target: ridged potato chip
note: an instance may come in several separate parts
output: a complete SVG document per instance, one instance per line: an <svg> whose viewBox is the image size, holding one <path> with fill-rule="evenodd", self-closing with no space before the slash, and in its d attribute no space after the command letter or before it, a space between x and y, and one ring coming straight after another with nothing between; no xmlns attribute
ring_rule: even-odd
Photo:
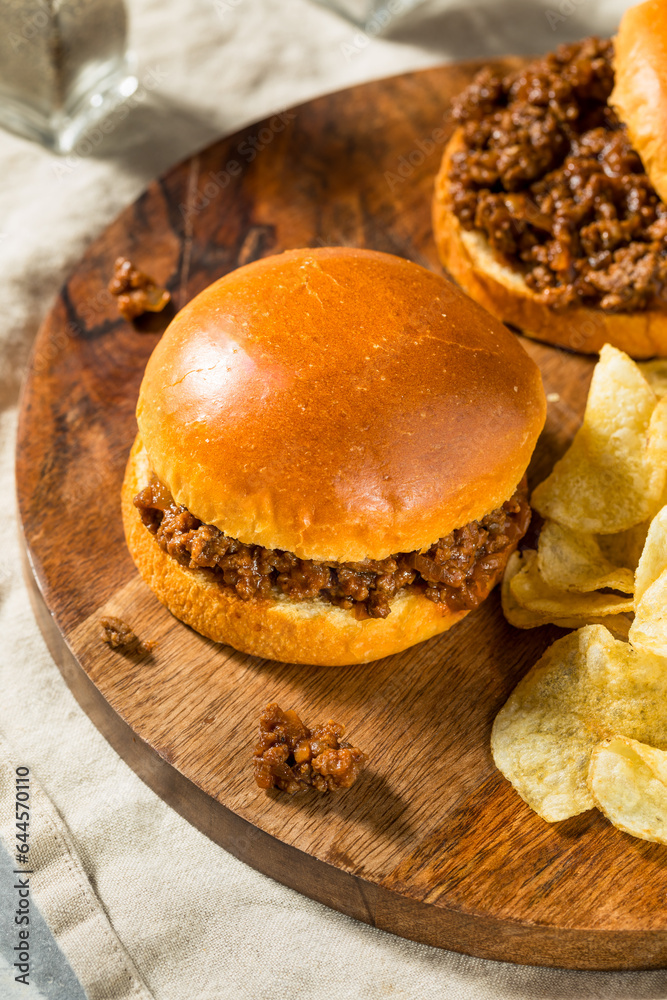
<svg viewBox="0 0 667 1000"><path fill-rule="evenodd" d="M615 640L601 625L589 625L556 641L517 686L494 722L491 739L491 749L497 766L531 808L548 822L560 821L593 807L595 803L586 782L592 749L603 740L618 735L634 738L660 748L667 747L667 662L663 658L635 650L627 643Z"/></svg>
<svg viewBox="0 0 667 1000"><path fill-rule="evenodd" d="M588 775L588 785L595 804L616 827L633 836L650 841L667 844L667 752L626 737L616 736L599 743L592 752Z"/></svg>
<svg viewBox="0 0 667 1000"><path fill-rule="evenodd" d="M521 572L535 563L536 553L527 549L522 555L516 552L511 556L506 568L501 589L501 599L504 616L509 623L517 628L528 629L547 624L553 624L563 628L578 629L587 624L597 624L606 626L610 632L618 638L627 639L631 622L623 612L624 608L619 608L612 614L598 613L592 614L589 607L583 612L573 610L571 605L566 609L560 604L556 610L552 603L547 608L534 606L526 607L519 603L512 590L512 581ZM523 597L524 591L523 584L518 588ZM552 595L555 591L548 590Z"/></svg>
<svg viewBox="0 0 667 1000"><path fill-rule="evenodd" d="M658 400L650 421L648 436L648 449L651 460L665 472L667 468L667 395ZM667 503L667 477L664 482L660 502L653 513L654 515L660 507Z"/></svg>
<svg viewBox="0 0 667 1000"><path fill-rule="evenodd" d="M657 405L657 396L636 364L625 353L605 344L593 374L583 423L567 452L555 466L550 475L533 493L531 503L541 515L581 532L605 534L620 532L652 517L660 506L667 475L664 459L667 442L667 412L659 412L655 421L651 420Z"/></svg>
<svg viewBox="0 0 667 1000"><path fill-rule="evenodd" d="M662 397L667 395L667 359L663 358L651 361L639 363L638 366L640 370L657 396Z"/></svg>
<svg viewBox="0 0 667 1000"><path fill-rule="evenodd" d="M547 585L561 590L587 593L600 589L613 589L628 595L634 592L634 574L629 568L612 562L603 553L595 535L576 532L571 529L552 521L547 521L542 528L539 538L537 563L540 575Z"/></svg>
<svg viewBox="0 0 667 1000"><path fill-rule="evenodd" d="M590 615L603 616L624 613L633 610L633 598L609 593L601 593L596 591L584 593L558 589L547 584L540 574L537 553L531 550L523 552L523 565L520 570L510 581L510 590L519 605L527 609L559 616L579 616L586 617Z"/></svg>
<svg viewBox="0 0 667 1000"><path fill-rule="evenodd" d="M601 551L606 558L613 563L630 569L635 572L644 547L650 522L645 521L622 532L606 535L596 535L595 537Z"/></svg>
<svg viewBox="0 0 667 1000"><path fill-rule="evenodd" d="M629 632L629 638L635 647L667 658L667 570L660 576L646 591L638 603L634 619Z"/></svg>
<svg viewBox="0 0 667 1000"><path fill-rule="evenodd" d="M635 617L629 633L630 641L638 648L667 657L667 506L665 506L651 522L642 554L635 575L636 598Z"/></svg>
<svg viewBox="0 0 667 1000"><path fill-rule="evenodd" d="M667 568L667 506L664 506L650 524L644 546L635 575L635 583L637 596L640 600L647 590Z"/></svg>
<svg viewBox="0 0 667 1000"><path fill-rule="evenodd" d="M506 619L520 629L548 623L579 629L553 644L513 692L494 722L491 745L495 763L532 809L548 822L560 821L597 805L618 828L639 837L667 844L667 505L667 465L667 359L638 365L610 345L604 346L593 376L583 423L567 453L533 494L531 504L545 519L536 550L512 555L503 578L502 603ZM632 625L626 613L636 611ZM614 640L612 633L631 642Z"/></svg>

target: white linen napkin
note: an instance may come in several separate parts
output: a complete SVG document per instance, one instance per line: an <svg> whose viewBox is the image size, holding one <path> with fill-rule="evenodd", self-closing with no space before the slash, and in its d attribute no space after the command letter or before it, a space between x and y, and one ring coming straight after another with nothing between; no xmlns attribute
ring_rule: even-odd
<svg viewBox="0 0 667 1000"><path fill-rule="evenodd" d="M448 58L552 48L559 39L612 31L623 3L579 0L426 3L387 39L370 36L307 0L200 0L199 5L173 0L137 0L131 3L134 43L140 58L140 101L125 124L92 153L62 160L20 139L0 132L0 487L4 527L0 549L0 835L12 855L14 768L29 766L34 796L33 887L35 900L91 1000L153 997L157 1000L257 1000L286 996L301 1000L370 1000L391 997L423 1000L519 1000L523 998L642 1000L667 996L667 973L572 973L482 961L400 939L336 913L253 871L204 837L155 796L117 756L75 702L48 653L33 618L21 572L13 478L13 457L19 386L32 341L56 291L91 240L158 174L203 144L267 113L358 81L437 64ZM0 996L10 996L12 969L0 964ZM2 886L0 907L14 906L14 889ZM0 955L10 954L15 941L2 940ZM48 994L47 980L34 984Z"/></svg>

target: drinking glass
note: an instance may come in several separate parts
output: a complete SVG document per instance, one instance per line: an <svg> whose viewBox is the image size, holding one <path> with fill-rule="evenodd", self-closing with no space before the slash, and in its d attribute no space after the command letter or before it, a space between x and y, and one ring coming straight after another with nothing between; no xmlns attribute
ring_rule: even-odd
<svg viewBox="0 0 667 1000"><path fill-rule="evenodd" d="M23 136L37 141L59 153L69 153L85 133L109 114L110 110L134 92L137 86L132 59L127 50L127 13L123 0L0 0L0 125Z"/></svg>

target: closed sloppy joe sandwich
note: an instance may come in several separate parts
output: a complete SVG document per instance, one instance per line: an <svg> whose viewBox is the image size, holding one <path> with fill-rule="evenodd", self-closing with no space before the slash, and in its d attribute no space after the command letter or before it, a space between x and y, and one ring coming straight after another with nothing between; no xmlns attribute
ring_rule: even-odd
<svg viewBox="0 0 667 1000"><path fill-rule="evenodd" d="M589 38L561 48L512 72L482 71L455 103L453 115L457 126L447 147L436 184L434 228L442 263L471 296L500 318L537 338L584 352L596 352L607 342L638 358L667 353L667 153L667 4L662 0L650 0L625 12L616 39Z"/></svg>
<svg viewBox="0 0 667 1000"><path fill-rule="evenodd" d="M138 432L123 485L123 513L128 547L144 580L175 615L206 636L252 654L279 660L331 665L364 662L395 653L449 628L487 597L530 521L524 474L544 421L545 401L539 371L512 333L445 279L401 258L348 247L290 251L243 266L205 289L174 318L147 364L137 407Z"/></svg>

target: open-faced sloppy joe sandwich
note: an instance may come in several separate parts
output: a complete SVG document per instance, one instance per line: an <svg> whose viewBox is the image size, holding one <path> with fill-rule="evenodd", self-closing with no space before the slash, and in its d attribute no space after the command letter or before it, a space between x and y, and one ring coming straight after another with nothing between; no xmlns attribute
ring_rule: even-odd
<svg viewBox="0 0 667 1000"><path fill-rule="evenodd" d="M443 264L471 296L500 318L534 337L584 352L596 352L607 342L638 358L667 353L667 203L667 146L664 141L667 110L667 6L661 0L652 0L626 11L615 40L587 39L533 61L517 71L505 74L485 68L455 103L453 113L457 126L447 147L436 186L434 228Z"/></svg>

